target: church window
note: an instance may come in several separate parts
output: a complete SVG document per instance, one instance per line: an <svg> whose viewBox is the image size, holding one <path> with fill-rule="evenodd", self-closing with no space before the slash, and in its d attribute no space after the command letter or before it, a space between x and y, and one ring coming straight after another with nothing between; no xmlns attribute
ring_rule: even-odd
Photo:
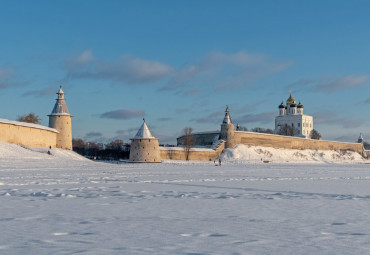
<svg viewBox="0 0 370 255"><path fill-rule="evenodd" d="M292 127L294 127L294 123L292 123Z"/></svg>
<svg viewBox="0 0 370 255"><path fill-rule="evenodd" d="M300 123L298 123L298 127L300 127Z"/></svg>

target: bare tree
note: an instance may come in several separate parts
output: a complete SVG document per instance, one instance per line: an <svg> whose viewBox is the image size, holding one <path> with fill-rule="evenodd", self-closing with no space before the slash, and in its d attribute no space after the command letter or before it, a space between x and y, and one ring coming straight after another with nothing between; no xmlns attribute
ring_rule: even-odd
<svg viewBox="0 0 370 255"><path fill-rule="evenodd" d="M238 124L237 129L237 131L248 131L248 128L243 126L239 126Z"/></svg>
<svg viewBox="0 0 370 255"><path fill-rule="evenodd" d="M107 149L116 150L122 150L123 148L123 144L124 146L123 140L118 139L116 140L115 140L111 142L109 144L108 143L106 147Z"/></svg>
<svg viewBox="0 0 370 255"><path fill-rule="evenodd" d="M83 148L84 150L85 146L85 142L81 139L72 139L72 147L75 148Z"/></svg>
<svg viewBox="0 0 370 255"><path fill-rule="evenodd" d="M18 116L17 121L30 123L39 124L40 124L41 119L37 115L33 113L28 113L30 114Z"/></svg>
<svg viewBox="0 0 370 255"><path fill-rule="evenodd" d="M192 134L192 128L190 127L185 127L184 130L184 139L183 146L185 155L185 159L188 160L189 160L189 156L191 148L194 146L194 138Z"/></svg>
<svg viewBox="0 0 370 255"><path fill-rule="evenodd" d="M294 136L295 132L296 134L294 127L288 126L290 125L285 124L285 125L281 127L278 133L279 135L290 136Z"/></svg>
<svg viewBox="0 0 370 255"><path fill-rule="evenodd" d="M317 130L313 129L310 133L310 138L312 139L321 140L322 136L321 135Z"/></svg>
<svg viewBox="0 0 370 255"><path fill-rule="evenodd" d="M268 128L266 129L259 127L255 127L257 128L254 128L250 131L254 132L261 133L273 134L274 133L273 130Z"/></svg>

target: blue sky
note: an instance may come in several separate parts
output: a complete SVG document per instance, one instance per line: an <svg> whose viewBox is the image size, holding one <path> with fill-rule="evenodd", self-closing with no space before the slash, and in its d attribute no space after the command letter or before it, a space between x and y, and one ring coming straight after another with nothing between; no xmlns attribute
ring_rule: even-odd
<svg viewBox="0 0 370 255"><path fill-rule="evenodd" d="M217 130L223 118L225 106L230 105L232 121L248 128L258 127L273 128L279 104L287 99L291 90L295 99L303 103L305 113L314 116L314 127L327 139L354 142L362 131L366 140L370 135L370 122L368 111L370 107L370 32L369 1L114 1L105 1L2 1L0 11L0 118L15 120L18 115L33 112L40 116L44 125L48 124L47 114L51 112L59 85L63 85L69 109L74 116L72 124L74 137L90 140L103 141L119 138L126 141L137 132L144 116L154 135L160 138L162 143L175 143L175 137L181 134L184 127L190 126L195 131Z"/></svg>

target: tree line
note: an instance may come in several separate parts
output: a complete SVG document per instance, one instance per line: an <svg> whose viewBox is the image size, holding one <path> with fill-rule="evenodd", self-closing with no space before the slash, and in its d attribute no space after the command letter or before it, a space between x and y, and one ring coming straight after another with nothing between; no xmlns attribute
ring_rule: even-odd
<svg viewBox="0 0 370 255"><path fill-rule="evenodd" d="M74 151L81 155L91 159L102 160L112 160L129 159L130 145L123 143L123 141L118 139L109 143L105 145L103 143L89 142L85 141L82 139L72 139L72 146Z"/></svg>

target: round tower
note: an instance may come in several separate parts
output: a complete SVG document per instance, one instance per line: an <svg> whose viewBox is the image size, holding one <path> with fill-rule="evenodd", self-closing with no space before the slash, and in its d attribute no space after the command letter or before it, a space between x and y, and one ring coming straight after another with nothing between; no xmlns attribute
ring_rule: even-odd
<svg viewBox="0 0 370 255"><path fill-rule="evenodd" d="M129 160L130 162L139 163L161 163L160 153L159 146L159 139L154 137L150 131L144 119L143 120L143 124L139 129L135 137L131 139L131 144Z"/></svg>
<svg viewBox="0 0 370 255"><path fill-rule="evenodd" d="M222 124L221 125L220 139L224 140L226 142L225 147L226 148L230 148L234 147L235 143L234 138L234 125L231 120L229 112L229 108L227 105L225 112L225 116Z"/></svg>
<svg viewBox="0 0 370 255"><path fill-rule="evenodd" d="M65 102L64 93L61 86L57 93L58 97L56 100L56 102L51 114L47 116L49 116L49 127L55 129L60 132L57 137L56 146L58 148L67 149L72 150L72 136L71 119L72 115L69 112Z"/></svg>

